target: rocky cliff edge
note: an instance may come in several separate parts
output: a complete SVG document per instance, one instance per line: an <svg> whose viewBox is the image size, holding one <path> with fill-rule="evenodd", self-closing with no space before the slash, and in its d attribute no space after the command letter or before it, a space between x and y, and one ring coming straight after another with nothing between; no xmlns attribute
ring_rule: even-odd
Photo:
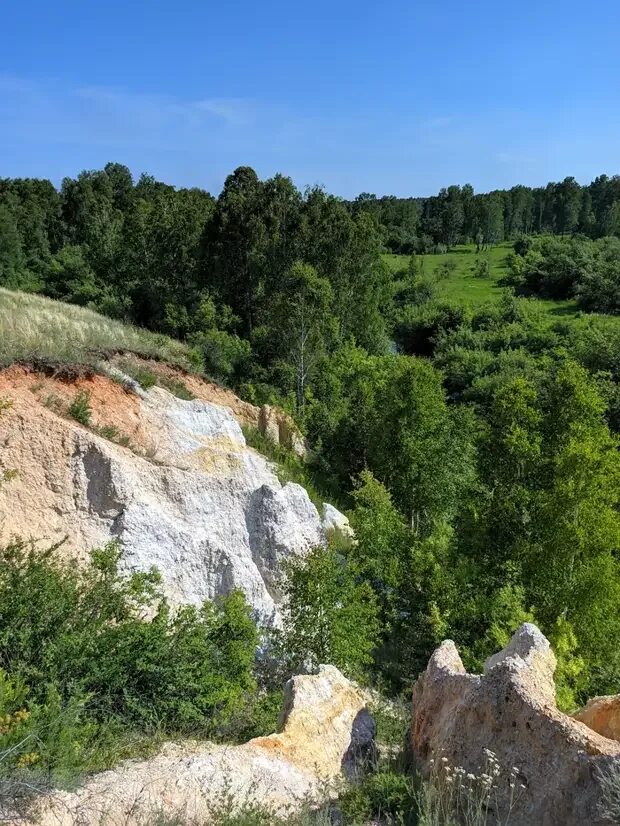
<svg viewBox="0 0 620 826"><path fill-rule="evenodd" d="M193 399L183 400L157 385L145 391L119 374L83 376L69 381L17 366L0 373L0 396L12 404L0 419L3 466L17 469L17 477L0 491L0 542L15 536L49 543L67 538L61 552L82 560L90 549L116 539L123 545L125 565L138 569L159 568L165 593L174 604L197 603L241 588L263 622L273 620L280 597L279 584L284 560L327 541L322 519L303 488L294 483L280 484L273 465L247 445L240 425L261 426L266 437L288 441L300 450L304 443L289 418L271 408L256 408L200 378L186 375L183 379ZM91 417L86 427L70 416L67 410L80 394L87 394Z"/></svg>

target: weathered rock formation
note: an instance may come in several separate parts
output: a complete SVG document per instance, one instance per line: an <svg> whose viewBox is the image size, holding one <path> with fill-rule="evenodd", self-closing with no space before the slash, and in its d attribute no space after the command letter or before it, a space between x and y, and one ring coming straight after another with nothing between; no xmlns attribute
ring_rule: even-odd
<svg viewBox="0 0 620 826"><path fill-rule="evenodd" d="M233 808L254 804L281 814L295 809L301 804L323 798L340 774L352 772L371 753L375 731L374 722L366 709L363 694L333 666L321 666L318 675L295 677L286 686L280 733L252 740L241 746L223 746L194 743L181 745L169 744L156 757L141 761L128 761L115 769L92 777L85 786L72 793L58 793L41 801L32 821L43 826L69 826L78 823L88 826L129 826L154 822L157 815L172 817L181 815L185 822L209 823L213 812L230 803Z"/></svg>
<svg viewBox="0 0 620 826"><path fill-rule="evenodd" d="M612 695L592 698L585 707L573 715L575 719L585 724L590 728L607 738L620 741L620 695Z"/></svg>
<svg viewBox="0 0 620 826"><path fill-rule="evenodd" d="M302 458L306 453L304 440L290 417L279 409L268 405L263 405L258 411L258 417L256 422L248 422L275 443L287 447ZM254 406L254 411L258 410Z"/></svg>
<svg viewBox="0 0 620 826"><path fill-rule="evenodd" d="M165 592L174 603L198 603L240 587L263 620L270 619L280 598L279 585L283 560L326 541L318 512L301 486L291 483L281 486L271 463L247 446L238 420L229 407L198 398L187 402L158 387L136 393L102 375L67 383L17 368L0 374L0 397L9 399L13 406L0 417L0 439L4 466L17 469L18 477L0 490L0 542L14 535L53 542L68 537L63 552L81 559L92 548L114 539L123 543L126 565L144 570L155 564L162 574ZM88 391L93 414L89 427L82 426L66 413L79 391ZM129 441L127 447L99 434L106 434ZM188 377L196 396L200 379Z"/></svg>
<svg viewBox="0 0 620 826"><path fill-rule="evenodd" d="M488 659L482 676L466 673L454 643L448 639L436 650L414 687L411 744L415 762L422 772L440 782L445 766L464 769L463 778L470 774L480 779L489 767L488 748L499 768L489 793L489 808L501 823L508 822L513 826L602 826L601 799L600 773L620 759L620 743L605 737L556 709L553 675L556 663L548 641L534 625L525 623L502 652Z"/></svg>
<svg viewBox="0 0 620 826"><path fill-rule="evenodd" d="M349 522L348 518L329 503L323 503L322 516L322 526L328 536L336 535L346 542L354 542L354 532Z"/></svg>
<svg viewBox="0 0 620 826"><path fill-rule="evenodd" d="M160 362L125 355L112 360L108 366L122 371L128 362L142 369L146 369L161 378L175 381L182 380L183 384L199 399L230 408L235 418L241 426L254 428L271 441L291 450L300 457L306 456L306 447L304 439L291 417L279 408L268 405L257 406L240 399L230 390L208 381L199 376L182 372L173 366Z"/></svg>

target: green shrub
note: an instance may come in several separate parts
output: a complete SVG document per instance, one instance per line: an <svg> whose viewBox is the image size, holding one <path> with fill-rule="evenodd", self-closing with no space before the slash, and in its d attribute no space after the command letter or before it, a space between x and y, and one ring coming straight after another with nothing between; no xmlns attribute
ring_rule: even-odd
<svg viewBox="0 0 620 826"><path fill-rule="evenodd" d="M157 373L140 363L136 360L127 358L119 361L118 364L119 369L139 384L145 391L155 386L159 386L163 387L179 398L186 400L193 400L195 397L182 380L172 377L163 376Z"/></svg>
<svg viewBox="0 0 620 826"><path fill-rule="evenodd" d="M195 399L195 395L193 394L182 380L173 377L159 376L157 382L160 386L166 389L175 396L183 400L191 400Z"/></svg>
<svg viewBox="0 0 620 826"><path fill-rule="evenodd" d="M125 447L130 447L130 440L128 436L122 433L115 426L109 425L104 425L97 428L98 435Z"/></svg>
<svg viewBox="0 0 620 826"><path fill-rule="evenodd" d="M387 768L368 775L359 783L348 788L339 799L338 806L344 817L344 824L360 824L379 819L380 823L398 826L415 826L418 822L418 806L416 789L412 777L405 773L391 768Z"/></svg>
<svg viewBox="0 0 620 826"><path fill-rule="evenodd" d="M2 462L0 457L0 488L4 482L8 482L16 476L16 471L12 469L3 468ZM0 415L11 407L12 403L8 400L0 398Z"/></svg>
<svg viewBox="0 0 620 826"><path fill-rule="evenodd" d="M285 650L291 658L293 672L303 669L314 669L323 663L334 664L352 677L361 677L372 661L372 654L379 636L377 600L369 584L359 580L353 567L333 548L318 547L311 550L303 559L293 558L286 567L284 587L286 599L283 608L283 637Z"/></svg>
<svg viewBox="0 0 620 826"><path fill-rule="evenodd" d="M69 406L68 411L72 418L87 427L90 425L92 416L92 410L90 404L90 394L86 391L80 391L73 400Z"/></svg>
<svg viewBox="0 0 620 826"><path fill-rule="evenodd" d="M244 374L251 359L252 352L250 343L246 340L222 330L213 328L208 330L196 333L190 338L191 343L200 355L204 368L209 375L224 381L230 381Z"/></svg>
<svg viewBox="0 0 620 826"><path fill-rule="evenodd" d="M157 384L157 374L134 359L124 358L118 362L118 366L121 371L139 384L146 391Z"/></svg>
<svg viewBox="0 0 620 826"><path fill-rule="evenodd" d="M118 571L122 555L115 544L92 553L89 566L82 571L58 558L57 547L38 552L32 545L16 542L0 551L0 666L10 672L0 680L0 714L12 714L26 707L42 761L58 772L92 764L95 750L99 751L98 767L107 755L117 758L121 742L136 739L134 732L149 735L169 732L218 737L234 728L234 715L244 712L247 726L249 698L256 696L254 669L257 631L242 593L236 591L216 604L206 603L200 608L186 607L173 612L158 592L159 578L155 571L124 576Z"/></svg>
<svg viewBox="0 0 620 826"><path fill-rule="evenodd" d="M476 261L474 268L474 275L478 278L482 278L487 279L491 277L491 271L489 259L481 258Z"/></svg>
<svg viewBox="0 0 620 826"><path fill-rule="evenodd" d="M275 464L279 481L284 485L288 482L295 482L305 488L311 500L321 513L324 502L329 501L341 507L345 506L342 496L333 477L322 469L317 461L312 458L306 461L295 454L292 450L274 442L260 432L256 427L244 426L243 431L247 444Z"/></svg>

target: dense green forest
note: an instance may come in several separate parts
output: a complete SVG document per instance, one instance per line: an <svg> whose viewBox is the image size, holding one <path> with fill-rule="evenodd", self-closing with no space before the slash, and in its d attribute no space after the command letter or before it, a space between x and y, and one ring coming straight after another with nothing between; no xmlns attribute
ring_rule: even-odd
<svg viewBox="0 0 620 826"><path fill-rule="evenodd" d="M290 606L283 633L281 662L301 664L326 659L397 692L408 688L436 644L447 635L455 639L472 668L503 644L522 620L535 620L552 640L559 657L558 681L561 704L567 709L586 696L620 691L620 452L620 327L612 316L620 307L620 178L602 176L583 188L571 179L545 187L475 195L471 187L451 187L430 199L397 199L363 195L350 204L315 187L302 193L283 175L263 181L247 166L231 173L217 199L198 189L176 189L143 175L136 183L125 166L113 164L63 181L60 191L44 180L0 180L0 287L42 292L180 338L190 345L195 366L254 402L275 401L295 415L309 441L312 459L303 469L286 456L275 457L350 512L358 543L354 547L319 552L290 574ZM469 308L436 291L443 268L425 272L420 257L468 241L478 247L475 278L489 278L488 246L513 238L501 301ZM574 318L542 316L535 297L575 298L585 312ZM218 628L225 615L190 616L180 638L190 648L196 627ZM235 663L234 685L252 685L247 663ZM386 251L411 253L400 268L388 267ZM242 608L233 604L234 618L254 645ZM185 724L173 707L160 710L179 728ZM193 698L182 696L179 707L191 717ZM141 706L130 702L126 714L140 717Z"/></svg>
<svg viewBox="0 0 620 826"><path fill-rule="evenodd" d="M451 186L441 190L437 196L426 198L379 197L368 193L361 194L348 205L354 214L363 211L372 213L385 229L386 244L392 252L404 254L437 252L469 239L481 247L531 234L551 234L568 235L578 232L593 238L620 234L620 176L601 175L587 186L582 186L572 177L542 187L532 188L520 185L507 190L498 190L484 194L475 194L471 185Z"/></svg>

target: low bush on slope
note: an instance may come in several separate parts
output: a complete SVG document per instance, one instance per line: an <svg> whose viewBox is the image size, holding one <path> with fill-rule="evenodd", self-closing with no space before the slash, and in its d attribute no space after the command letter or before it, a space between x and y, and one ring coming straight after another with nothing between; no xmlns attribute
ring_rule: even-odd
<svg viewBox="0 0 620 826"><path fill-rule="evenodd" d="M184 607L174 613L158 592L159 577L155 571L122 575L119 570L120 551L114 544L92 553L89 565L81 571L59 560L53 547L44 552L17 541L0 551L0 774L6 776L27 768L62 779L78 771L104 767L119 758L140 736L175 733L214 737L234 730L233 719L246 714L248 698L256 694L254 670L257 631L244 598L238 591L216 604L206 603L200 608Z"/></svg>

